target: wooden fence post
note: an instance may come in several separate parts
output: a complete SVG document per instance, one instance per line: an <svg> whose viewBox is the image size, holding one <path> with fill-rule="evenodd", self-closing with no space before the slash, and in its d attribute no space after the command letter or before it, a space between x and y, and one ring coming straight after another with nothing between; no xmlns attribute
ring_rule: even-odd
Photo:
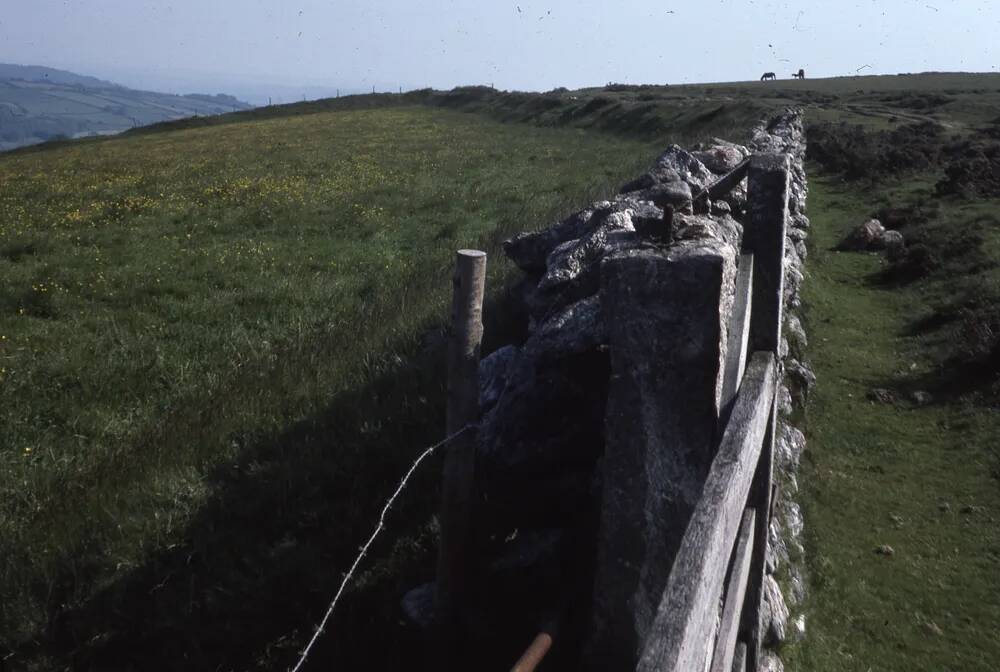
<svg viewBox="0 0 1000 672"><path fill-rule="evenodd" d="M744 234L744 246L755 255L753 282L753 307L751 315L750 347L751 351L768 351L777 354L782 338L785 245L789 209L790 162L788 154L756 154L751 157L748 172L748 193L749 221ZM757 510L755 540L746 598L741 625L741 640L747 642L746 670L756 672L760 666L762 642L763 583L765 578L767 547L769 534L775 438L777 416L775 399L747 505Z"/></svg>
<svg viewBox="0 0 1000 672"><path fill-rule="evenodd" d="M446 435L450 436L478 421L479 409L478 370L482 332L482 308L485 286L486 252L472 250L458 250L456 262L448 354ZM443 469L439 551L435 603L436 618L442 630L453 628L469 574L468 550L470 537L474 474L474 432L466 432L449 446Z"/></svg>
<svg viewBox="0 0 1000 672"><path fill-rule="evenodd" d="M484 296L487 257L485 252L473 250L458 250L456 257L456 267L453 279L453 296L448 358L448 379L446 433L450 435L477 421L479 413L478 388L478 369L483 328L482 323L482 308Z"/></svg>

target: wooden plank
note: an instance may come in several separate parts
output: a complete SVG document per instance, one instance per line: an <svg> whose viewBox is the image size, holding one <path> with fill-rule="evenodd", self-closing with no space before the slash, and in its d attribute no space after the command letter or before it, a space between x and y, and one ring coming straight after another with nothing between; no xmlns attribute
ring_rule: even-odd
<svg viewBox="0 0 1000 672"><path fill-rule="evenodd" d="M790 179L789 158L788 154L755 154L750 159L748 174L748 221L744 231L743 247L756 255L753 282L753 308L751 320L750 351L779 351L783 305L784 267Z"/></svg>
<svg viewBox="0 0 1000 672"><path fill-rule="evenodd" d="M731 192L747 175L750 159L748 158L742 161L731 171L717 180L707 187L703 189L692 199L695 203L707 196L710 200L715 200Z"/></svg>
<svg viewBox="0 0 1000 672"><path fill-rule="evenodd" d="M734 304L729 326L726 360L720 408L720 418L724 424L728 417L728 411L737 392L745 370L752 307L751 305L754 259L753 253L744 253L740 255L737 277Z"/></svg>
<svg viewBox="0 0 1000 672"><path fill-rule="evenodd" d="M763 639L763 583L766 571L766 561L770 519L770 515L758 515L756 520L755 541L752 557L746 601L744 606L741 627L741 639L747 642L747 657L748 669L756 671L760 664ZM760 512L770 512L773 479L774 457L774 447L777 423L777 404L775 399L770 410L767 431L762 443L760 458L749 497L748 505Z"/></svg>
<svg viewBox="0 0 1000 672"><path fill-rule="evenodd" d="M741 642L742 643L737 644L733 660L732 672L747 672L746 661L746 654L747 648L746 644Z"/></svg>
<svg viewBox="0 0 1000 672"><path fill-rule="evenodd" d="M683 538L638 667L637 672L685 672L701 669L712 650L711 634L715 625L727 567L742 518L755 469L758 463L775 395L776 373L775 355L770 352L756 352L752 357L717 454L697 506Z"/></svg>
<svg viewBox="0 0 1000 672"><path fill-rule="evenodd" d="M726 590L725 602L713 657L711 672L728 672L732 669L742 610L744 603L750 567L751 554L754 542L756 512L752 509L746 509L740 529L730 568L730 575Z"/></svg>
<svg viewBox="0 0 1000 672"><path fill-rule="evenodd" d="M511 672L534 672L543 661L553 644L553 638L549 633L543 632L536 636L531 645L517 662L511 670Z"/></svg>
<svg viewBox="0 0 1000 672"><path fill-rule="evenodd" d="M698 670L705 672L710 672L710 668L712 661L712 655L713 651L711 647L706 648L706 658L698 668ZM720 621L718 617L712 620L712 628L708 638L710 642L715 642L719 631Z"/></svg>
<svg viewBox="0 0 1000 672"><path fill-rule="evenodd" d="M482 336L482 306L485 287L486 253L472 250L459 250L456 259L448 360L448 376L446 432L450 436L478 420L478 369ZM471 526L475 461L474 432L467 432L452 443L445 457L440 518L441 534L438 557L435 608L436 617L442 628L449 628L455 619L457 609L467 582L468 568L467 556Z"/></svg>

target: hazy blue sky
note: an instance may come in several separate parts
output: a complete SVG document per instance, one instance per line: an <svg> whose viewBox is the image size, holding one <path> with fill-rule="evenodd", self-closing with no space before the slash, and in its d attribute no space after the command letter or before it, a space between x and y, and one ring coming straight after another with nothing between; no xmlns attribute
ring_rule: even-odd
<svg viewBox="0 0 1000 672"><path fill-rule="evenodd" d="M933 70L996 71L1000 62L1000 3L996 0L873 0L850 2L735 0L570 2L566 0L487 2L483 0L387 0L383 1L275 0L0 0L0 62L47 65L116 79L130 85L175 90L218 90L275 85L389 89L493 82L498 88L541 89L602 85L610 81L640 83L742 80L772 69L783 77L802 66L810 76L862 73L889 73Z"/></svg>

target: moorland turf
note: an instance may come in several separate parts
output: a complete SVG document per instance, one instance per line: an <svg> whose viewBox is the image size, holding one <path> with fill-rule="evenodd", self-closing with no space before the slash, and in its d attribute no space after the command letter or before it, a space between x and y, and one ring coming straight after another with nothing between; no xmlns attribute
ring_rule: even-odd
<svg viewBox="0 0 1000 672"><path fill-rule="evenodd" d="M804 297L810 342L807 353L819 381L803 420L808 442L799 498L804 508L809 595L806 605L806 638L783 651L788 668L821 672L845 670L990 671L1000 657L1000 457L995 438L1000 435L1000 412L980 376L963 375L962 386L956 386L956 323L937 316L954 301L967 273L996 293L1000 262L993 256L989 269L958 268L900 285L885 273L891 267L881 254L836 252L833 248L851 228L884 207L888 197L899 206L923 183L918 175L870 192L828 177L814 176L810 191L812 234ZM960 202L942 205L952 233L977 226ZM914 401L914 392L929 392L933 400L928 406ZM889 403L872 398L874 389L889 391ZM969 246L961 255L969 262L981 251ZM1000 230L995 221L987 237L1000 241ZM887 545L893 555L878 552Z"/></svg>

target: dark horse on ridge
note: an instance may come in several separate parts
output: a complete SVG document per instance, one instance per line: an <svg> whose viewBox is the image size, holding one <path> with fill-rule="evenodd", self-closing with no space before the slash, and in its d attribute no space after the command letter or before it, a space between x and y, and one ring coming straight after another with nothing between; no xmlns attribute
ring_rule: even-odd
<svg viewBox="0 0 1000 672"><path fill-rule="evenodd" d="M766 72L761 76L760 81L775 80L776 80L776 74L773 72Z"/></svg>

